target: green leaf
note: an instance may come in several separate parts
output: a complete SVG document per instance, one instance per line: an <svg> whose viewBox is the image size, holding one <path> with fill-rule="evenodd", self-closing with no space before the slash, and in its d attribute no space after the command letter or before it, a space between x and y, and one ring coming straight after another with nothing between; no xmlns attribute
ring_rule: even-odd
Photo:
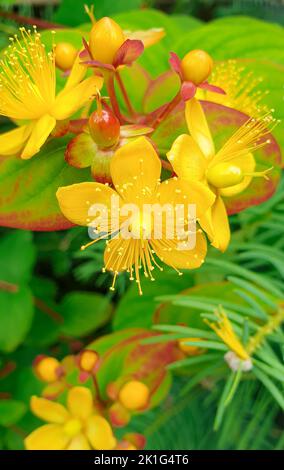
<svg viewBox="0 0 284 470"><path fill-rule="evenodd" d="M7 234L0 240L0 280L14 284L27 282L30 279L35 260L35 247L33 243L33 238L31 232L25 231L13 231Z"/></svg>
<svg viewBox="0 0 284 470"><path fill-rule="evenodd" d="M65 0L59 3L61 4L53 16L53 20L61 24L65 24L70 26L74 26L78 25L87 21L88 17L85 12L84 7L84 3L90 6L94 4L94 0L87 0L83 2L71 0ZM118 2L114 2L111 0L100 0L100 2L95 2L95 7L94 12L97 19L98 19L104 16L110 16L119 12L133 9L138 8L142 5L143 1L141 0L121 0Z"/></svg>
<svg viewBox="0 0 284 470"><path fill-rule="evenodd" d="M183 20L175 19L157 10L147 9L148 10L132 11L116 15L112 17L120 24L123 29L135 31L136 30L155 28L164 28L166 35L160 42L146 49L138 62L143 66L152 77L156 77L161 73L169 69L169 54L172 49L173 45L178 39L184 35L184 31L192 31L199 26L199 22L195 18L187 17L186 24Z"/></svg>
<svg viewBox="0 0 284 470"><path fill-rule="evenodd" d="M19 421L23 416L26 413L27 409L26 405L22 402L14 400L6 399L8 400L0 400L0 425L6 427L13 425Z"/></svg>
<svg viewBox="0 0 284 470"><path fill-rule="evenodd" d="M109 299L105 296L86 292L73 292L66 295L60 305L59 312L65 321L61 327L61 332L65 335L73 337L79 337L84 336L101 327L109 320L111 312L110 303Z"/></svg>
<svg viewBox="0 0 284 470"><path fill-rule="evenodd" d="M284 403L283 390L279 390L278 388L270 378L257 367L255 366L253 370L254 370L254 375L258 378L271 394L274 399L278 403L282 410L284 410Z"/></svg>
<svg viewBox="0 0 284 470"><path fill-rule="evenodd" d="M180 357L179 352L175 346L175 342L169 342L161 344L147 345L143 343L145 339L153 336L153 333L143 329L130 328L98 339L88 347L100 353L100 367L97 373L97 379L103 399L107 393L107 388L111 382L113 390L119 391L126 379L134 378L140 380L148 386L151 393L150 407L156 406L167 394L171 383L170 376L166 369L167 365ZM104 351L102 354L102 347Z"/></svg>
<svg viewBox="0 0 284 470"><path fill-rule="evenodd" d="M32 288L35 300L35 312L31 328L25 342L34 347L45 347L55 343L58 337L60 328L61 317L57 311L57 305L54 300L57 289L55 282L38 276L32 279L31 288Z"/></svg>
<svg viewBox="0 0 284 470"><path fill-rule="evenodd" d="M153 315L157 306L155 299L159 293L159 295L175 293L179 290L188 287L192 285L192 275L188 272L180 277L174 271L166 270L162 272L156 271L154 274L155 282L148 282L146 279L143 285L143 296L138 295L136 284L133 284L119 302L113 322L113 326L114 330L119 330L128 327L148 327L152 326L153 320Z"/></svg>
<svg viewBox="0 0 284 470"><path fill-rule="evenodd" d="M90 180L90 174L88 170L79 170L67 165L64 159L64 153L67 143L70 138L67 137L59 139L55 139L50 142L40 151L38 155L28 161L24 161L17 158L6 158L1 160L0 167L0 180L1 188L0 211L0 224L5 226L25 229L38 230L56 230L70 227L71 223L64 218L60 211L56 197L56 192L58 187L80 182Z"/></svg>
<svg viewBox="0 0 284 470"><path fill-rule="evenodd" d="M31 326L34 312L33 298L30 290L24 286L18 286L18 291L12 293L4 291L0 291L0 350L7 353L15 350L24 340Z"/></svg>

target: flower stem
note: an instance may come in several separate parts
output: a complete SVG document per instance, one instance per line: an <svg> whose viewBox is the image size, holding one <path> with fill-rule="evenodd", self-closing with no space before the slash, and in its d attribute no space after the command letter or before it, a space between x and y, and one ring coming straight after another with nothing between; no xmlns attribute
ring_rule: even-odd
<svg viewBox="0 0 284 470"><path fill-rule="evenodd" d="M123 123L125 121L123 117L120 112L119 104L118 104L115 90L114 81L114 77L113 73L111 73L108 78L107 81L107 89L108 93L111 103L113 110L115 114L121 123Z"/></svg>
<svg viewBox="0 0 284 470"><path fill-rule="evenodd" d="M168 104L163 110L160 115L159 115L151 126L155 131L157 128L163 120L165 120L167 117L180 102L181 98L180 92L179 91L175 97L174 97L172 101L168 103Z"/></svg>
<svg viewBox="0 0 284 470"><path fill-rule="evenodd" d="M128 111L132 118L136 118L137 116L137 115L133 107L129 98L128 94L121 77L119 73L120 72L116 72L115 76L122 94Z"/></svg>
<svg viewBox="0 0 284 470"><path fill-rule="evenodd" d="M14 284L1 280L0 281L0 290L2 290L11 293L17 293L19 289L18 285Z"/></svg>
<svg viewBox="0 0 284 470"><path fill-rule="evenodd" d="M163 159L161 159L161 163L163 168L171 172L172 173L173 173L173 169L170 163Z"/></svg>

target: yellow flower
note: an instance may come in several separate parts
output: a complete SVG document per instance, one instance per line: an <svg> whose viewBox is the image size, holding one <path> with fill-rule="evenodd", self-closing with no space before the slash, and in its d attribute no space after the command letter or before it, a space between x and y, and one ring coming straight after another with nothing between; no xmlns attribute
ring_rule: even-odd
<svg viewBox="0 0 284 470"><path fill-rule="evenodd" d="M63 405L47 399L34 396L31 399L31 410L35 415L48 423L40 427L27 436L25 440L26 450L111 450L115 448L117 442L113 434L111 426L106 419L98 414L94 408L93 403L93 399L91 391L87 388L78 386L69 390L67 397L67 405L65 408Z"/></svg>
<svg viewBox="0 0 284 470"><path fill-rule="evenodd" d="M102 78L93 76L82 81L87 70L79 62L79 56L75 61L73 68L63 90L56 95L55 55L53 51L47 52L44 45L41 41L40 35L34 27L34 34L20 27L20 37L11 38L11 44L4 53L4 57L0 61L0 115L6 116L15 121L23 121L23 125L0 136L0 152L1 156L20 154L21 158L28 159L37 153L45 142L54 128L57 122L69 118L95 94L102 85Z"/></svg>
<svg viewBox="0 0 284 470"><path fill-rule="evenodd" d="M107 213L111 214L112 196L118 198L120 208L125 204L135 204L135 207L143 208L144 204L171 204L174 208L178 203L187 204L197 204L197 218L208 209L215 199L210 190L200 183L192 182L189 195L182 194L181 183L175 178L160 183L161 162L154 148L148 139L144 137L140 137L125 145L117 150L111 161L110 171L115 190L104 184L87 182L60 188L57 192L57 196L61 210L66 217L75 224L92 227L92 220L90 216L90 209L92 205L100 203L107 207ZM156 260L155 255L162 261L175 269L191 269L199 267L203 263L207 248L206 240L200 229L196 232L196 243L194 249L180 249L180 240L175 236L168 240L166 230L165 217L162 218L159 228L161 234L160 238L154 236L152 220L146 217L141 218L133 216L131 223L132 232L135 236L126 239L119 236L107 242L104 259L105 269L114 273L113 288L118 274L122 271L129 271L131 281L135 278L141 295L140 274L140 268L144 270L144 275L152 280L152 272L155 266L161 269ZM110 235L118 232L108 225L101 238L106 238L106 232ZM119 221L119 229L123 226L124 219L117 209L115 214L120 214ZM96 239L87 245L83 249L99 240Z"/></svg>
<svg viewBox="0 0 284 470"><path fill-rule="evenodd" d="M215 314L217 318L217 323L213 323L206 320L205 321L216 333L228 347L232 351L236 354L239 359L246 361L250 359L250 357L248 353L237 336L233 329L232 325L225 312L220 308L220 311L216 311Z"/></svg>
<svg viewBox="0 0 284 470"><path fill-rule="evenodd" d="M257 117L262 115L268 111L268 107L262 103L263 100L268 91L257 90L258 85L262 82L262 77L254 77L252 72L248 72L245 67L238 66L236 61L232 60L227 61L216 64L211 75L211 81L217 86L223 89L226 93L224 94L217 93L204 89L198 89L196 96L197 99L201 99L220 104L240 111L252 117Z"/></svg>
<svg viewBox="0 0 284 470"><path fill-rule="evenodd" d="M185 181L189 182L193 180L201 182L209 188L217 196L213 205L200 219L200 224L207 233L212 241L212 245L224 252L229 244L230 236L230 230L227 213L223 198L237 195L245 190L249 185L253 177L261 176L267 179L267 173L271 169L261 172L255 172L256 163L252 152L266 144L261 139L268 134L267 126L273 121L270 115L258 120L252 119L248 121L231 136L219 151L215 152L215 148L205 115L199 102L194 98L186 102L186 119L190 135L184 134L177 138L167 156L176 174Z"/></svg>

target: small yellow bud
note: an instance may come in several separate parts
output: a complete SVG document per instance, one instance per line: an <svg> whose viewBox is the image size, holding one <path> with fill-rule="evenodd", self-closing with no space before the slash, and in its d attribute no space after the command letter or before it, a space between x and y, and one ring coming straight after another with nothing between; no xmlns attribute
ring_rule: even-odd
<svg viewBox="0 0 284 470"><path fill-rule="evenodd" d="M206 174L208 182L213 186L217 188L225 188L233 186L238 184L242 182L244 178L244 175L240 167L229 163L220 163L208 169Z"/></svg>
<svg viewBox="0 0 284 470"><path fill-rule="evenodd" d="M57 359L50 357L42 357L35 365L35 371L39 378L45 382L51 383L56 381L58 380L58 376L57 372L60 365L59 361Z"/></svg>
<svg viewBox="0 0 284 470"><path fill-rule="evenodd" d="M71 69L74 63L77 56L78 52L75 47L71 44L69 43L63 42L57 44L55 50L55 58L56 66L61 69L61 70L66 71Z"/></svg>
<svg viewBox="0 0 284 470"><path fill-rule="evenodd" d="M213 61L209 54L202 50L193 50L185 55L181 62L181 67L185 80L193 82L196 86L202 83L208 78L211 73L213 66Z"/></svg>
<svg viewBox="0 0 284 470"><path fill-rule="evenodd" d="M200 347L187 344L186 345L187 341L201 341L201 339L199 338L184 338L178 341L178 346L181 351L188 355L192 356L200 354L203 350Z"/></svg>
<svg viewBox="0 0 284 470"><path fill-rule="evenodd" d="M122 405L127 409L132 411L142 409L148 404L149 398L150 393L148 388L143 382L133 380L128 382L124 384L119 393L119 400Z"/></svg>
<svg viewBox="0 0 284 470"><path fill-rule="evenodd" d="M95 23L92 28L90 35L89 45L93 59L108 64L112 64L115 55L117 51L120 47L125 41L125 37L123 32L119 25L114 21L111 18L105 17Z"/></svg>
<svg viewBox="0 0 284 470"><path fill-rule="evenodd" d="M80 355L80 359L79 361L80 367L83 371L87 372L91 372L94 368L98 360L98 354L94 351L88 350L84 350Z"/></svg>

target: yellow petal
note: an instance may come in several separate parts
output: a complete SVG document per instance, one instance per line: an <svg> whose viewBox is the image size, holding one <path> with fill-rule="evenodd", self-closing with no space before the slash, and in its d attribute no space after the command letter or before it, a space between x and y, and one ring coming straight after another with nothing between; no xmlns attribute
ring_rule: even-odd
<svg viewBox="0 0 284 470"><path fill-rule="evenodd" d="M227 249L230 239L230 229L228 217L227 213L226 208L222 199L220 196L218 196L211 210L213 228L214 232L214 238L212 242L213 246L223 252Z"/></svg>
<svg viewBox="0 0 284 470"><path fill-rule="evenodd" d="M156 254L164 263L174 268L181 269L194 269L200 267L203 263L206 255L207 249L207 243L205 237L199 230L196 234L196 240L195 247L189 250L179 249L179 245L180 241L163 239L161 240L151 240L150 243Z"/></svg>
<svg viewBox="0 0 284 470"><path fill-rule="evenodd" d="M87 101L93 96L97 94L98 90L102 87L103 81L102 77L92 76L80 83L76 86L72 88L64 89L60 92L56 98L54 106L52 113L54 117L58 120L62 120L66 119L70 117L77 111L86 104Z"/></svg>
<svg viewBox="0 0 284 470"><path fill-rule="evenodd" d="M196 181L188 181L178 178L173 178L164 181L159 187L158 198L160 204L172 203L172 205L185 204L185 209L188 204L196 205L196 215L199 219L214 203L215 199L215 194L211 191L207 185Z"/></svg>
<svg viewBox="0 0 284 470"><path fill-rule="evenodd" d="M144 30L140 30L129 32L131 31L126 31L124 32L127 38L132 39L141 40L143 43L145 48L153 45L160 41L165 35L165 32L163 28L151 28L153 29Z"/></svg>
<svg viewBox="0 0 284 470"><path fill-rule="evenodd" d="M237 158L230 160L230 164L231 163L239 167L240 167L243 173L251 173L255 171L256 164L254 157L251 153L249 153L242 157ZM227 197L234 196L244 191L249 185L252 179L252 176L245 176L242 182L236 185L222 189L220 191L220 195Z"/></svg>
<svg viewBox="0 0 284 470"><path fill-rule="evenodd" d="M46 141L56 124L55 118L47 114L46 114L36 121L32 129L31 133L27 142L21 154L21 158L25 159L29 159L39 152L42 146Z"/></svg>
<svg viewBox="0 0 284 470"><path fill-rule="evenodd" d="M186 134L182 134L174 142L172 146L170 151L167 153L167 157L173 168L176 174L180 177L184 179L190 180L201 181L204 177L207 164L206 160L198 145L192 137Z"/></svg>
<svg viewBox="0 0 284 470"><path fill-rule="evenodd" d="M62 426L54 424L47 424L37 429L27 436L24 442L27 450L65 450L68 444L69 438L64 434Z"/></svg>
<svg viewBox="0 0 284 470"><path fill-rule="evenodd" d="M70 90L80 83L84 78L87 72L87 67L83 65L81 65L82 60L78 54L71 70L64 88L64 91Z"/></svg>
<svg viewBox="0 0 284 470"><path fill-rule="evenodd" d="M117 442L113 434L112 429L110 425L106 419L97 415L93 415L88 421L86 432L86 434L92 446L96 450L111 450L115 448Z"/></svg>
<svg viewBox="0 0 284 470"><path fill-rule="evenodd" d="M67 450L91 450L91 448L86 437L82 434L79 434L73 438L67 448Z"/></svg>
<svg viewBox="0 0 284 470"><path fill-rule="evenodd" d="M60 404L47 399L34 396L32 396L30 404L31 409L34 414L38 417L47 422L61 424L65 422L68 419L69 415L67 411L64 406Z"/></svg>
<svg viewBox="0 0 284 470"><path fill-rule="evenodd" d="M215 153L214 143L209 129L205 115L201 106L199 102L194 98L187 101L186 104L185 115L188 128L190 133L193 138L197 143L206 158L212 158Z"/></svg>
<svg viewBox="0 0 284 470"><path fill-rule="evenodd" d="M77 418L85 420L92 414L93 408L93 399L91 391L85 387L76 386L69 390L67 400L67 407L71 415Z"/></svg>
<svg viewBox="0 0 284 470"><path fill-rule="evenodd" d="M33 127L30 123L29 125L25 125L4 133L0 135L0 156L16 155L21 151L30 135Z"/></svg>
<svg viewBox="0 0 284 470"><path fill-rule="evenodd" d="M146 137L140 137L123 146L117 150L111 161L110 168L112 179L117 190L125 199L135 203L134 199L138 195L142 200L152 195L157 186L161 171L161 162L153 146Z"/></svg>
<svg viewBox="0 0 284 470"><path fill-rule="evenodd" d="M75 224L85 226L89 225L93 219L91 210L93 204L104 204L110 211L111 203L111 197L113 196L118 197L118 195L114 190L107 186L99 183L91 182L85 182L59 188L56 194L60 208L66 218ZM93 216L95 216L94 212Z"/></svg>

